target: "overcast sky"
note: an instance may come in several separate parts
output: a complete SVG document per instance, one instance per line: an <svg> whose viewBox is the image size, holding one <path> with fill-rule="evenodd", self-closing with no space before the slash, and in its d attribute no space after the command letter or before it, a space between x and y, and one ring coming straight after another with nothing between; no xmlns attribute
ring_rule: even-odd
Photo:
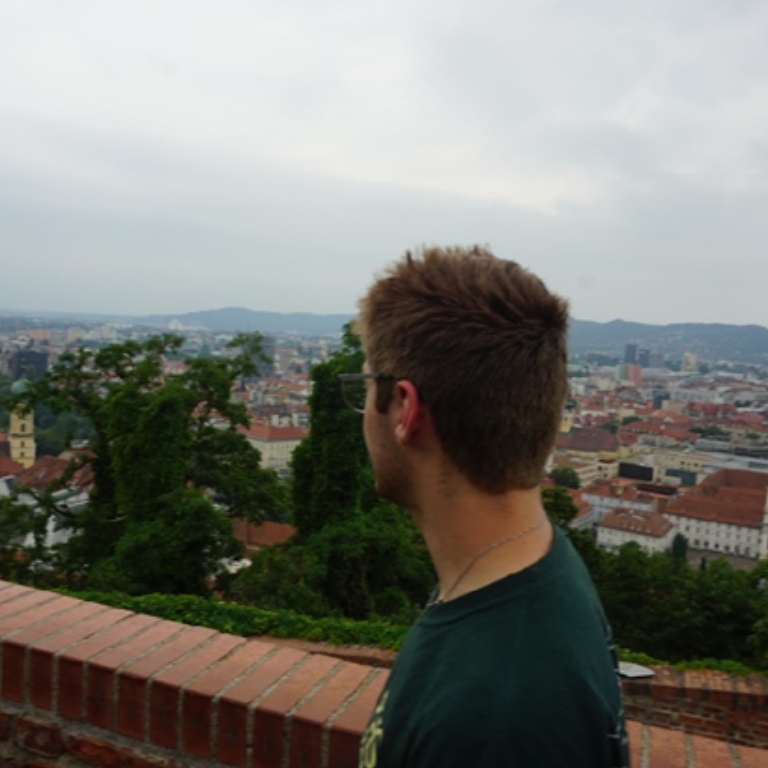
<svg viewBox="0 0 768 768"><path fill-rule="evenodd" d="M633 4L606 0L387 0L207 0L0 0L0 308L170 314L235 305L260 310L347 313L381 267L418 244L489 244L497 255L521 261L570 299L575 317L603 321L768 323L768 3L763 0L645 0Z"/></svg>

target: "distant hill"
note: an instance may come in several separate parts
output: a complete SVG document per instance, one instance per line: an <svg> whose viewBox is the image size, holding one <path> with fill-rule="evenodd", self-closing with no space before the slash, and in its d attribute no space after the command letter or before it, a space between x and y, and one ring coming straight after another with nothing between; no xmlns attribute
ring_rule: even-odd
<svg viewBox="0 0 768 768"><path fill-rule="evenodd" d="M705 360L718 359L768 363L768 329L762 326L694 323L654 325L617 320L605 323L573 319L568 343L573 354L597 351L622 356L625 345L631 343L656 353L679 357L685 351L693 352ZM230 307L174 315L120 316L79 313L38 313L0 312L0 325L10 328L20 328L18 317L26 317L25 323L39 325L55 321L73 323L131 323L166 330L174 320L188 327L197 327L219 332L244 331L259 331L266 334L292 332L311 335L340 334L342 326L353 317L347 314L322 315L309 313L283 313L258 311L237 307Z"/></svg>
<svg viewBox="0 0 768 768"><path fill-rule="evenodd" d="M283 313L258 311L237 307L199 311L177 315L154 315L135 319L143 324L167 328L172 321L177 320L186 326L202 327L214 331L258 331L262 333L287 333L292 332L323 335L330 334L340 334L343 325L351 319L353 315L320 315L308 313Z"/></svg>
<svg viewBox="0 0 768 768"><path fill-rule="evenodd" d="M589 351L604 351L622 355L625 344L637 344L639 348L648 348L651 352L677 356L686 351L692 352L703 358L763 362L768 362L768 328L756 325L741 326L724 324L686 323L663 325L652 325L616 320L607 323L573 320L569 340L571 351L580 355Z"/></svg>

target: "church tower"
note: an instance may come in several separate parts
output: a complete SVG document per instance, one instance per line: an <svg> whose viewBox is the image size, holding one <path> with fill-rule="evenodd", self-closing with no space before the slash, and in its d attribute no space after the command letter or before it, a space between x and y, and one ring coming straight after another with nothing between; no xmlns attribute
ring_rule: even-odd
<svg viewBox="0 0 768 768"><path fill-rule="evenodd" d="M26 413L20 406L11 412L8 436L10 451L10 458L22 465L25 469L30 467L36 462L36 447L34 433L34 411L30 409ZM27 388L27 382L22 379L14 383L11 388L12 394L22 394Z"/></svg>
<svg viewBox="0 0 768 768"><path fill-rule="evenodd" d="M764 511L761 528L760 539L757 556L760 559L768 557L768 486L766 489L766 495Z"/></svg>

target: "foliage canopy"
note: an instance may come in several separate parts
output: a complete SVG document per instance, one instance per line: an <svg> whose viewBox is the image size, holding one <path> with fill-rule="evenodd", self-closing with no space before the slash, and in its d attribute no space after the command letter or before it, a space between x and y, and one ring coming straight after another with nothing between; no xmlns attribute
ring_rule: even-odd
<svg viewBox="0 0 768 768"><path fill-rule="evenodd" d="M248 425L247 409L231 397L233 388L244 378L255 376L263 359L259 334L239 335L230 342L226 357L186 359L183 372L166 375L163 362L178 355L184 339L168 334L110 345L95 352L84 348L63 354L45 377L30 383L24 393L6 398L7 407L41 407L87 422L92 438L87 449L72 454L68 471L51 488L32 492L36 524L49 519L70 532L67 540L53 549L34 552L37 571L63 574L71 584L118 590L134 594L152 591L206 593L208 580L224 558L237 556L240 551L226 516L242 516L257 521L274 512L279 499L277 476L261 467L259 454L236 428ZM60 491L86 470L92 474L92 488L86 508L73 515L60 501ZM23 530L5 541L18 543Z"/></svg>
<svg viewBox="0 0 768 768"><path fill-rule="evenodd" d="M239 574L233 586L233 595L239 600L272 608L301 610L315 616L333 614L359 619L382 617L409 622L425 603L435 578L426 548L405 510L378 498L374 490L373 477L362 434L361 417L343 403L337 375L362 370L363 356L359 340L347 325L342 349L312 371L312 393L310 399L310 433L293 454L293 518L299 532L294 539L255 556L251 567Z"/></svg>

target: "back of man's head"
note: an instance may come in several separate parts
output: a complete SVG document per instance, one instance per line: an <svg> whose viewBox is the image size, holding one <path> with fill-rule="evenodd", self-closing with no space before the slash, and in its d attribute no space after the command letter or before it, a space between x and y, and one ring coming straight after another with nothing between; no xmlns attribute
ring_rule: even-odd
<svg viewBox="0 0 768 768"><path fill-rule="evenodd" d="M555 438L567 389L566 362L567 302L547 290L542 281L516 263L496 258L487 248L432 248L414 254L408 253L377 280L360 303L358 325L370 370L413 382L430 412L443 449L456 468L474 485L489 494L534 487L542 479L545 462Z"/></svg>

